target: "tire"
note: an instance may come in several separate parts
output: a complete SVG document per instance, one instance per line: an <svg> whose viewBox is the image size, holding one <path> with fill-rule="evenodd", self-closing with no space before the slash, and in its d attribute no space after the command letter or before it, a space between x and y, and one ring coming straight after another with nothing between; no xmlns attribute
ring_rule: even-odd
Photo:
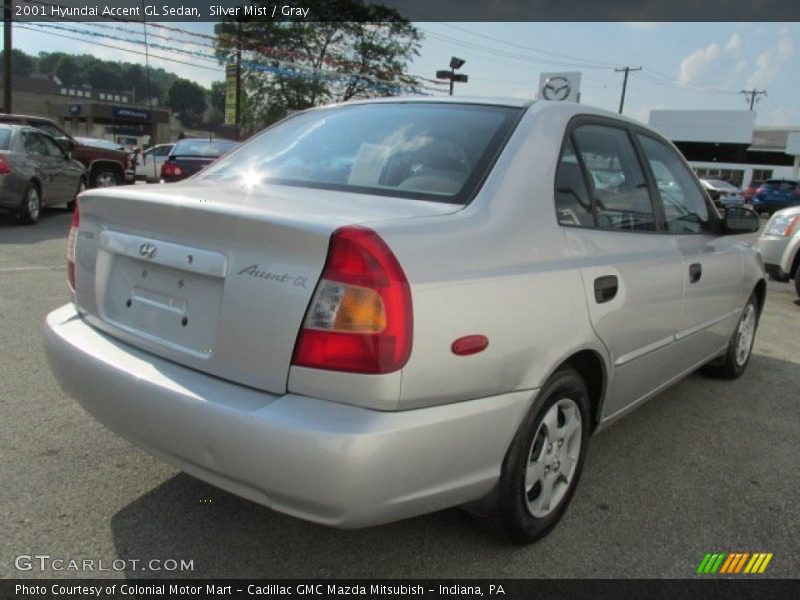
<svg viewBox="0 0 800 600"><path fill-rule="evenodd" d="M31 181L26 188L20 205L17 212L17 216L19 221L24 224L35 224L39 218L41 210L41 196L37 185Z"/></svg>
<svg viewBox="0 0 800 600"><path fill-rule="evenodd" d="M732 380L742 375L748 365L751 355L759 318L758 305L754 294L751 295L742 312L736 327L730 339L725 354L702 368L704 373L713 377Z"/></svg>
<svg viewBox="0 0 800 600"><path fill-rule="evenodd" d="M81 178L78 185L75 195L77 195L86 190L87 186L84 178ZM67 209L71 212L74 211L75 205L75 201L74 199L67 202L66 205Z"/></svg>
<svg viewBox="0 0 800 600"><path fill-rule="evenodd" d="M120 185L122 182L122 175L117 168L101 166L92 171L91 178L91 187L108 187Z"/></svg>
<svg viewBox="0 0 800 600"><path fill-rule="evenodd" d="M800 298L800 269L798 269L798 270L795 274L795 278L794 280L796 293Z"/></svg>
<svg viewBox="0 0 800 600"><path fill-rule="evenodd" d="M553 529L565 512L575 490L585 458L591 422L588 392L581 376L572 368L566 367L557 371L546 383L521 425L504 460L496 499L495 518L500 528L517 544L529 544L543 537Z"/></svg>

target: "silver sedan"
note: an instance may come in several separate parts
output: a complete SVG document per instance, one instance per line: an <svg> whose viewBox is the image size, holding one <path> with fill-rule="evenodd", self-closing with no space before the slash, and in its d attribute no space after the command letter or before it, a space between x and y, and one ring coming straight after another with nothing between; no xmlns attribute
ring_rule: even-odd
<svg viewBox="0 0 800 600"><path fill-rule="evenodd" d="M137 445L201 479L276 510L330 526L361 528L461 504L493 516L515 542L529 543L548 533L563 515L576 488L592 434L695 370L734 380L747 367L767 287L760 255L737 235L758 230L758 216L747 208L729 208L721 218L678 151L656 132L632 120L574 103L436 99L354 102L297 113L254 138L193 177L174 185L85 191L80 197L66 258L73 302L48 315L45 330L47 355L59 381L95 418Z"/></svg>
<svg viewBox="0 0 800 600"><path fill-rule="evenodd" d="M31 127L6 124L0 124L0 208L13 211L21 223L32 224L38 221L42 207L61 204L72 207L75 196L86 188L87 176L85 168L78 162L71 159L49 135Z"/></svg>

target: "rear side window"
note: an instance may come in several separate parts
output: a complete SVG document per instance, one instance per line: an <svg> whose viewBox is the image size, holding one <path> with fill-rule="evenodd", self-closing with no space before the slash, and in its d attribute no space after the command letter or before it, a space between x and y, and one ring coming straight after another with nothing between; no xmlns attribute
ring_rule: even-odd
<svg viewBox="0 0 800 600"><path fill-rule="evenodd" d="M704 195L698 187L690 172L673 150L663 143L648 136L638 135L639 139L655 179L664 210L667 232L678 234L697 233L710 231L710 218ZM725 187L731 187L726 182Z"/></svg>
<svg viewBox="0 0 800 600"><path fill-rule="evenodd" d="M31 131L25 131L23 134L23 144L26 154L36 156L49 156L48 150L43 138L39 135Z"/></svg>
<svg viewBox="0 0 800 600"><path fill-rule="evenodd" d="M588 173L594 204L596 226L601 229L628 231L656 231L656 219L644 174L629 136L625 129L602 125L584 125L576 128L573 133L574 148L580 156Z"/></svg>
<svg viewBox="0 0 800 600"><path fill-rule="evenodd" d="M764 182L764 188L769 189L783 191L792 191L796 189L798 185L794 182L781 180L772 180Z"/></svg>
<svg viewBox="0 0 800 600"><path fill-rule="evenodd" d="M11 137L11 130L6 128L0 128L0 150L8 150Z"/></svg>
<svg viewBox="0 0 800 600"><path fill-rule="evenodd" d="M595 223L590 195L573 145L570 140L564 148L557 172L555 193L557 216L559 224L569 226L594 227Z"/></svg>

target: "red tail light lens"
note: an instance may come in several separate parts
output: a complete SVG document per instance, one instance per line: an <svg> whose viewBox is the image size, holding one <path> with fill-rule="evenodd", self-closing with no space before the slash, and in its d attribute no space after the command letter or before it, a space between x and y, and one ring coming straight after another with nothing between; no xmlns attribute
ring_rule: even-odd
<svg viewBox="0 0 800 600"><path fill-rule="evenodd" d="M75 249L80 220L78 199L75 195L74 201L75 203L68 236L66 254L68 278L68 283L71 290L75 291Z"/></svg>
<svg viewBox="0 0 800 600"><path fill-rule="evenodd" d="M373 231L364 227L348 226L336 230L332 237L325 266L297 340L293 360L294 365L320 369L370 374L388 373L401 369L406 363L411 353L413 324L410 288L400 264L385 242Z"/></svg>
<svg viewBox="0 0 800 600"><path fill-rule="evenodd" d="M7 174L11 173L10 165L6 156L1 154L0 155L0 175Z"/></svg>
<svg viewBox="0 0 800 600"><path fill-rule="evenodd" d="M176 177L182 175L183 171L178 165L169 162L165 162L162 166L161 171L161 176L166 178L167 177Z"/></svg>

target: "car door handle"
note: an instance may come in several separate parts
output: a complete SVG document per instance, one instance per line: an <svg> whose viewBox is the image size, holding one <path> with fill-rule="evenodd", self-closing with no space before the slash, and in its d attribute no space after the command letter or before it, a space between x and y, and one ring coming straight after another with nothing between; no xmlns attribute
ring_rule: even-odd
<svg viewBox="0 0 800 600"><path fill-rule="evenodd" d="M594 280L594 287L595 299L598 304L608 302L616 296L618 289L618 278L612 275L610 276L603 276Z"/></svg>
<svg viewBox="0 0 800 600"><path fill-rule="evenodd" d="M690 283L695 283L701 279L702 273L702 265L699 263L694 263L689 266L689 275Z"/></svg>

